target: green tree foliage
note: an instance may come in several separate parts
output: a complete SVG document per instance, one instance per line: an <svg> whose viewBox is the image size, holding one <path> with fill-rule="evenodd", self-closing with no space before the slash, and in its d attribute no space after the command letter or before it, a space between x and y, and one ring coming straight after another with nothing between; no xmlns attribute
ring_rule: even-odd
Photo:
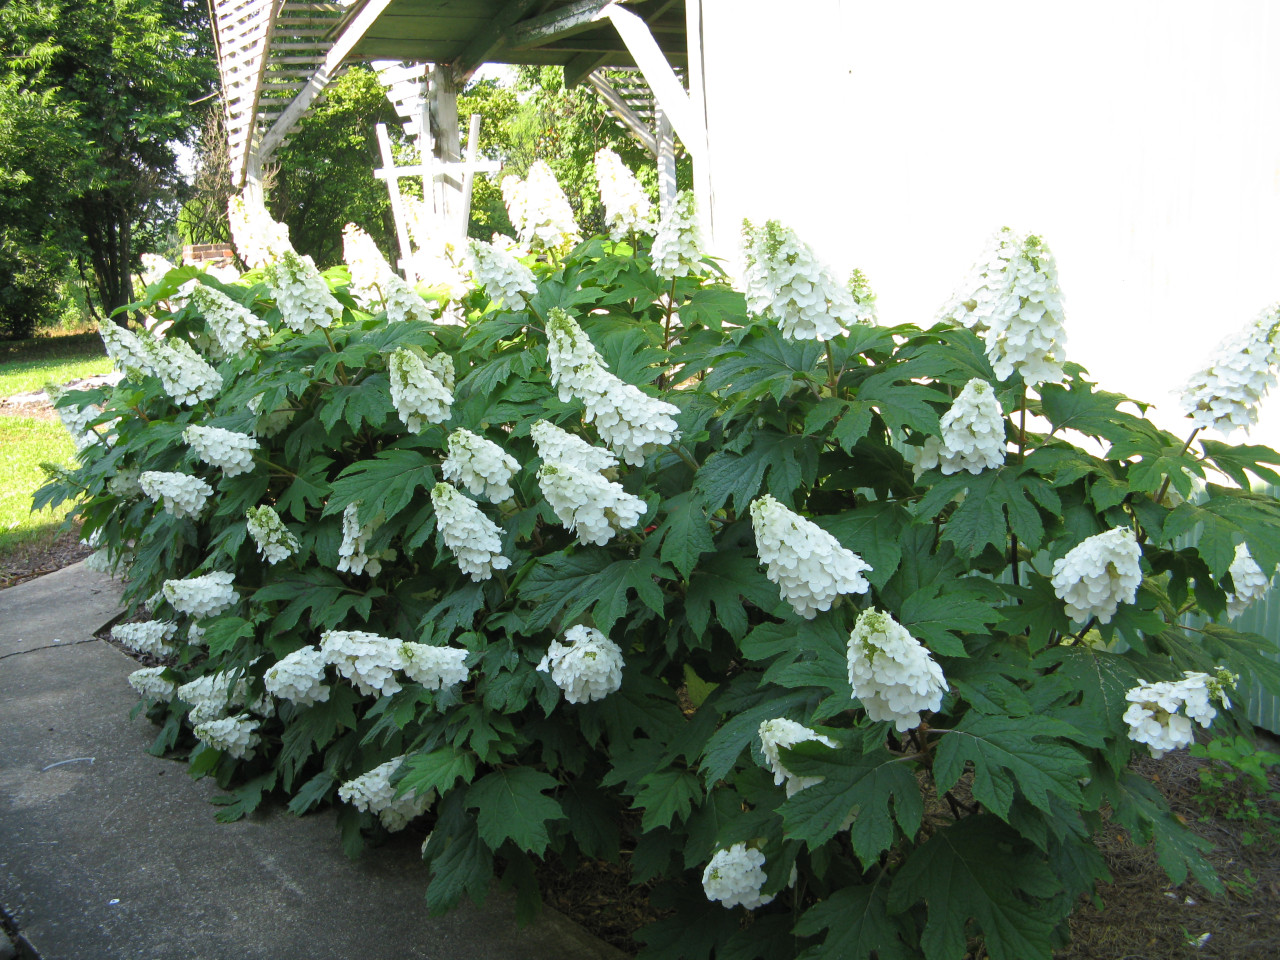
<svg viewBox="0 0 1280 960"><path fill-rule="evenodd" d="M169 215L179 186L174 145L188 139L199 114L192 104L211 91L215 74L210 55L206 5L198 0L108 0L87 4L74 0L15 0L0 8L0 130L30 126L41 138L27 149L0 132L0 170L14 172L45 196L26 202L7 197L5 207L18 207L17 229L26 233L26 259L59 276L72 259L92 271L100 304L107 313L132 300L132 275L138 251L148 249L158 224Z"/></svg>

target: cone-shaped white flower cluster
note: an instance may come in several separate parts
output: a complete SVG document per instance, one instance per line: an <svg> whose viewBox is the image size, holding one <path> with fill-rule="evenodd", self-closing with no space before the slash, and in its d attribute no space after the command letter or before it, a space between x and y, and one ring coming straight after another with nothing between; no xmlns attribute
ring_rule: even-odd
<svg viewBox="0 0 1280 960"><path fill-rule="evenodd" d="M1234 558L1228 569L1235 589L1227 595L1227 614L1230 619L1236 618L1255 602L1265 596L1270 588L1271 580L1253 558L1246 544L1242 542L1236 546Z"/></svg>
<svg viewBox="0 0 1280 960"><path fill-rule="evenodd" d="M491 244L472 239L468 244L468 263L469 269L477 284L483 287L493 301L503 301L511 309L521 309L537 292L536 279L530 269L522 263L508 250L495 243Z"/></svg>
<svg viewBox="0 0 1280 960"><path fill-rule="evenodd" d="M192 424L184 429L182 438L202 461L222 470L225 477L229 478L251 471L254 467L253 452L261 448L259 442L246 434L215 427L205 427Z"/></svg>
<svg viewBox="0 0 1280 960"><path fill-rule="evenodd" d="M526 179L522 181L518 176L510 175L502 179L501 188L511 223L517 231L520 243L531 251L558 251L578 243L581 239L569 202L549 166L543 161L538 160L531 165Z"/></svg>
<svg viewBox="0 0 1280 960"><path fill-rule="evenodd" d="M259 419L254 428L255 435L269 439L275 436L285 429L292 421L296 413L295 409L286 405L281 406L266 414L262 414L260 409L264 395L260 394L248 400L247 406L250 411L259 415Z"/></svg>
<svg viewBox="0 0 1280 960"><path fill-rule="evenodd" d="M145 471L139 475L138 482L144 494L154 502L163 502L165 511L178 518L198 515L213 492L211 485L196 477L176 472Z"/></svg>
<svg viewBox="0 0 1280 960"><path fill-rule="evenodd" d="M126 377L136 380L152 373L152 362L149 354L140 337L131 331L113 322L100 324L99 333L107 353L116 369L122 372Z"/></svg>
<svg viewBox="0 0 1280 960"><path fill-rule="evenodd" d="M230 197L228 204L228 218L233 241L241 257L251 269L264 267L292 249L287 226L272 219L264 206L241 195Z"/></svg>
<svg viewBox="0 0 1280 960"><path fill-rule="evenodd" d="M1218 345L1208 366L1194 375L1183 389L1182 405L1198 428L1213 428L1226 435L1238 429L1249 430L1257 421L1260 403L1276 382L1276 368L1280 361L1280 346L1277 342L1277 331L1280 327L1280 303L1262 311L1248 326L1226 338Z"/></svg>
<svg viewBox="0 0 1280 960"><path fill-rule="evenodd" d="M620 688L624 663L621 649L602 632L584 625L574 625L566 631L563 643L554 638L535 670L549 674L552 680L564 693L566 701L570 703L584 703L602 699Z"/></svg>
<svg viewBox="0 0 1280 960"><path fill-rule="evenodd" d="M142 496L143 492L140 482L140 472L135 468L122 468L108 480L108 489L110 493L123 499L132 499Z"/></svg>
<svg viewBox="0 0 1280 960"><path fill-rule="evenodd" d="M564 463L544 462L538 473L540 489L555 514L570 532L575 532L582 542L601 546L609 542L618 529L629 529L637 525L647 508L644 501L626 492L620 484L610 481L598 474Z"/></svg>
<svg viewBox="0 0 1280 960"><path fill-rule="evenodd" d="M362 695L368 696L376 692L383 696L388 696L401 690L394 673L403 668L400 640L360 631L327 630L322 635L320 648L327 662L335 666L340 674L354 684Z"/></svg>
<svg viewBox="0 0 1280 960"><path fill-rule="evenodd" d="M605 221L611 240L618 241L633 233L653 235L655 228L652 219L652 204L635 176L614 151L606 147L596 152L594 159L594 167L606 213Z"/></svg>
<svg viewBox="0 0 1280 960"><path fill-rule="evenodd" d="M190 578L165 580L162 589L163 596L174 609L195 619L204 619L219 615L239 602L239 596L233 586L234 574L229 572L213 572Z"/></svg>
<svg viewBox="0 0 1280 960"><path fill-rule="evenodd" d="M938 711L947 688L943 673L926 648L889 614L870 607L860 615L850 636L847 653L849 678L855 698L860 700L872 721L893 721L901 733L919 726L921 711Z"/></svg>
<svg viewBox="0 0 1280 960"><path fill-rule="evenodd" d="M370 310L385 309L387 322L403 322L411 320L431 322L431 311L426 302L389 265L370 236L355 224L347 224L344 233L344 258L350 269L352 281L352 294L363 307Z"/></svg>
<svg viewBox="0 0 1280 960"><path fill-rule="evenodd" d="M210 720L194 725L193 732L196 738L210 747L221 751L236 759L251 759L262 738L256 732L261 723L258 719L247 715L238 715Z"/></svg>
<svg viewBox="0 0 1280 960"><path fill-rule="evenodd" d="M874 325L878 322L877 296L871 287L869 280L861 270L855 268L851 273L847 287L854 302L859 324Z"/></svg>
<svg viewBox="0 0 1280 960"><path fill-rule="evenodd" d="M280 660L266 671L263 678L266 691L277 698L288 700L298 706L308 706L329 700L330 689L326 682L325 671L327 664L324 653L316 647L308 646L294 651Z"/></svg>
<svg viewBox="0 0 1280 960"><path fill-rule="evenodd" d="M140 697L151 701L168 702L172 700L176 694L177 684L163 676L167 668L163 667L147 667L135 671L129 675L127 679L129 684Z"/></svg>
<svg viewBox="0 0 1280 960"><path fill-rule="evenodd" d="M223 355L228 356L240 356L248 345L269 335L269 329L266 323L253 312L221 291L194 281L189 287L190 300L201 312Z"/></svg>
<svg viewBox="0 0 1280 960"><path fill-rule="evenodd" d="M694 194L689 191L682 191L659 222L653 242L651 254L654 272L668 281L696 273L701 265L704 244L695 204Z"/></svg>
<svg viewBox="0 0 1280 960"><path fill-rule="evenodd" d="M269 564L273 565L296 553L300 547L299 541L288 529L276 511L269 504L247 509L247 530L254 540L260 554Z"/></svg>
<svg viewBox="0 0 1280 960"><path fill-rule="evenodd" d="M589 472L600 473L618 466L618 460L615 454L606 449L593 446L581 438L565 431L545 420L539 420L529 429L540 458L544 461L560 463Z"/></svg>
<svg viewBox="0 0 1280 960"><path fill-rule="evenodd" d="M139 256L143 268L141 277L144 287L148 287L162 279L167 273L176 267L164 257L153 253L144 253Z"/></svg>
<svg viewBox="0 0 1280 960"><path fill-rule="evenodd" d="M491 579L493 571L510 567L510 560L501 554L501 528L485 516L475 503L446 483L439 483L431 490L431 499L436 512L440 531L445 544L456 557L460 570L476 582Z"/></svg>
<svg viewBox="0 0 1280 960"><path fill-rule="evenodd" d="M1109 623L1116 612L1120 603L1133 603L1142 580L1141 549L1131 528L1118 527L1086 539L1053 564L1052 579L1055 594L1064 601L1068 615L1076 622L1084 623L1094 616L1103 624Z"/></svg>
<svg viewBox="0 0 1280 960"><path fill-rule="evenodd" d="M221 389L223 382L220 374L197 354L190 345L180 338L174 337L161 339L152 337L140 341L150 360L151 371L161 379L164 390L178 405L193 406L199 402L216 397Z"/></svg>
<svg viewBox="0 0 1280 960"><path fill-rule="evenodd" d="M648 453L674 442L679 434L674 416L680 412L676 406L649 396L639 389L610 373L586 334L572 317L560 308L553 308L548 319L548 353L552 382L564 402L574 397L585 404L585 421L594 424L602 440L630 465L641 466Z"/></svg>
<svg viewBox="0 0 1280 960"><path fill-rule="evenodd" d="M113 639L138 653L161 657L171 655L176 649L172 642L177 630L177 624L169 621L148 621L146 622L122 623L112 627L110 632Z"/></svg>
<svg viewBox="0 0 1280 960"><path fill-rule="evenodd" d="M343 538L339 548L338 572L364 573L367 569L370 576L377 576L382 569L379 559L366 555L366 544L375 527L373 522L363 525L359 523L358 514L360 502L347 504L344 510L342 522Z"/></svg>
<svg viewBox="0 0 1280 960"><path fill-rule="evenodd" d="M758 731L763 753L773 774L776 786L785 783L788 798L799 791L823 781L824 777L803 777L795 774L786 768L781 759L779 749L792 747L802 742L819 742L831 748L836 748L836 742L797 722L782 717L762 722Z"/></svg>
<svg viewBox="0 0 1280 960"><path fill-rule="evenodd" d="M290 329L303 334L310 333L318 327L326 328L342 317L342 306L333 296L310 256L301 256L288 249L280 258L265 268L264 277L280 311L282 320Z"/></svg>
<svg viewBox="0 0 1280 960"><path fill-rule="evenodd" d="M449 417L453 400L452 383L442 382L439 368L434 370L419 353L409 348L398 348L392 355L388 364L392 399L398 414L410 432L419 433L424 425L445 422ZM449 373L452 374L452 363L446 354L441 356L448 362Z"/></svg>
<svg viewBox="0 0 1280 960"><path fill-rule="evenodd" d="M819 611L828 611L838 595L866 593L871 586L861 573L873 569L859 555L841 546L834 536L788 509L767 493L752 503L750 510L759 559L767 566L767 578L780 586L781 596L804 618L813 619Z"/></svg>
<svg viewBox="0 0 1280 960"><path fill-rule="evenodd" d="M743 231L746 268L744 277L747 308L751 313L776 320L781 335L789 339L824 341L844 334L848 326L861 322L864 316L847 287L841 285L791 229L769 220L761 229L745 221Z"/></svg>
<svg viewBox="0 0 1280 960"><path fill-rule="evenodd" d="M179 687L176 692L177 698L191 705L188 717L191 723L196 724L227 716L230 712L245 707L252 713L265 717L272 715L274 706L269 696L265 694L251 701L247 680L241 678L237 679L226 671L200 677Z"/></svg>
<svg viewBox="0 0 1280 960"><path fill-rule="evenodd" d="M1194 738L1192 722L1198 722L1204 729L1209 727L1217 712L1211 701L1218 700L1226 710L1231 706L1225 689L1235 686L1238 677L1219 667L1216 676L1186 670L1183 680L1151 683L1139 680L1139 686L1127 691L1126 698L1130 703L1122 719L1130 726L1128 737L1135 742L1147 744L1153 757L1159 760L1166 752L1191 745Z"/></svg>
<svg viewBox="0 0 1280 960"><path fill-rule="evenodd" d="M400 797L396 797L396 789L389 781L405 759L403 755L389 761L358 777L341 785L338 792L339 799L351 804L359 810L376 814L386 829L392 832L402 830L409 822L426 811L434 799L434 791L428 790L426 794L419 795L414 791L408 791Z"/></svg>
<svg viewBox="0 0 1280 960"><path fill-rule="evenodd" d="M980 378L974 378L964 387L940 422L942 438L929 437L921 450L916 466L917 474L940 465L942 474L949 475L964 470L976 475L987 469L997 467L1004 463L1006 450L1003 412L992 386Z"/></svg>
<svg viewBox="0 0 1280 960"><path fill-rule="evenodd" d="M402 669L406 677L430 690L440 690L463 682L467 679L468 671L465 662L468 653L467 649L444 646L433 646L415 642L406 642L401 646Z"/></svg>
<svg viewBox="0 0 1280 960"><path fill-rule="evenodd" d="M443 477L451 482L462 485L474 496L485 496L491 503L500 504L515 496L509 481L519 469L518 462L497 445L463 428L459 428L450 435L447 442L447 455L442 464Z"/></svg>
<svg viewBox="0 0 1280 960"><path fill-rule="evenodd" d="M763 869L766 859L762 852L739 842L726 849L718 850L705 868L702 881L707 898L711 901L720 901L727 910L739 904L751 911L774 901L774 895L763 896L760 891L768 879Z"/></svg>
<svg viewBox="0 0 1280 960"><path fill-rule="evenodd" d="M1066 334L1063 319L1064 314L1055 261L1044 240L1032 234L1022 239L1005 227L992 239L982 257L971 272L963 291L954 296L943 310L942 317L963 323L984 338L987 356L1000 380L1008 379L1016 369L1029 386L1062 381Z"/></svg>
<svg viewBox="0 0 1280 960"><path fill-rule="evenodd" d="M55 403L55 410L74 443L76 450L80 451L93 444L99 439L99 435L90 424L101 412L98 407L90 403L80 405L74 404L56 405L65 391L57 385L47 384L44 389L51 403Z"/></svg>

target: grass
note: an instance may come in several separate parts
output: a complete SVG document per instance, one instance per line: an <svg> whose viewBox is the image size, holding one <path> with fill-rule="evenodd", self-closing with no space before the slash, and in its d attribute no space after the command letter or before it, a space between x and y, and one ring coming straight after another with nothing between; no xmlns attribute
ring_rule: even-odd
<svg viewBox="0 0 1280 960"><path fill-rule="evenodd" d="M52 337L21 341L0 342L0 397L41 390L48 382L60 384L82 377L111 372L111 362L106 356L100 339L95 332L61 337Z"/></svg>
<svg viewBox="0 0 1280 960"><path fill-rule="evenodd" d="M0 560L8 552L53 538L66 512L65 506L56 511L46 509L34 514L30 511L32 494L47 481L40 467L40 462L69 463L74 451L72 441L60 421L21 417L0 417Z"/></svg>

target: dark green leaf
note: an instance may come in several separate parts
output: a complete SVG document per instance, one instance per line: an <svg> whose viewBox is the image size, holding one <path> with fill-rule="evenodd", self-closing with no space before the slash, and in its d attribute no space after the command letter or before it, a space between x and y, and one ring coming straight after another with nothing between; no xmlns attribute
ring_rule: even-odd
<svg viewBox="0 0 1280 960"><path fill-rule="evenodd" d="M477 823L480 838L491 848L499 847L504 841L511 840L521 849L541 855L549 843L546 821L566 818L559 803L544 793L559 786L557 781L546 774L527 767L516 767L490 773L472 785L467 792L466 807L478 810Z"/></svg>

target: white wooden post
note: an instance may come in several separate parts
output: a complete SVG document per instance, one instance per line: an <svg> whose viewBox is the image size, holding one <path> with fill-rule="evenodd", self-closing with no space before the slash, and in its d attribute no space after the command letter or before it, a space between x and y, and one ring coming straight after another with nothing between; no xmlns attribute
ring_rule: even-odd
<svg viewBox="0 0 1280 960"><path fill-rule="evenodd" d="M438 65L432 69L429 95L431 128L435 157L448 172L449 166L460 162L459 125L457 111L457 90L452 72L449 68ZM447 224L455 217L460 206L462 183L447 172L439 176L441 202L438 210L442 223Z"/></svg>
<svg viewBox="0 0 1280 960"><path fill-rule="evenodd" d="M383 169L374 172L376 176L386 180L401 255L400 266L408 281L412 283L415 279L412 263L412 247L408 230L406 214L398 183L401 172L396 170L392 148L385 124L378 123L376 129L383 165Z"/></svg>
<svg viewBox="0 0 1280 960"><path fill-rule="evenodd" d="M476 162L478 155L479 134L481 125L481 114L471 114L470 118L465 161L463 165L463 180L456 237L463 243L468 235L469 220Z"/></svg>
<svg viewBox="0 0 1280 960"><path fill-rule="evenodd" d="M677 191L676 166L674 148L674 132L669 120L659 104L654 105L655 121L655 137L657 144L657 165L659 192L659 208L661 216L665 217L676 199Z"/></svg>

